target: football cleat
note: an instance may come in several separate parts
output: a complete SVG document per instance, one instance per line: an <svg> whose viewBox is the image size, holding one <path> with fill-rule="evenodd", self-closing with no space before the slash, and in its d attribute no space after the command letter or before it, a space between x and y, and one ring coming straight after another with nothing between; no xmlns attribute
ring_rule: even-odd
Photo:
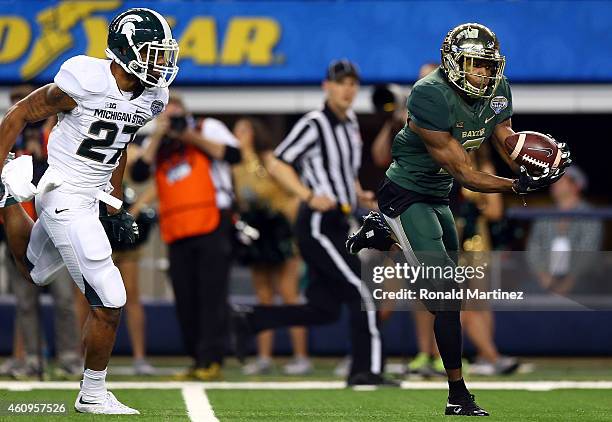
<svg viewBox="0 0 612 422"><path fill-rule="evenodd" d="M105 414L140 414L140 412L125 405L118 401L112 392L107 391L103 400L99 403L88 402L83 399L83 393L80 391L75 402L75 410L80 413Z"/></svg>
<svg viewBox="0 0 612 422"><path fill-rule="evenodd" d="M389 251L392 245L396 243L392 236L391 231L379 212L371 211L368 215L363 218L362 225L357 232L350 235L347 240L345 245L348 252L354 255L366 248L371 248L383 251Z"/></svg>
<svg viewBox="0 0 612 422"><path fill-rule="evenodd" d="M466 416L489 416L489 413L476 404L473 393L469 395L458 399L448 400L445 411L445 415Z"/></svg>
<svg viewBox="0 0 612 422"><path fill-rule="evenodd" d="M399 388L401 384L397 381L385 378L379 374L375 374L371 372L362 372L350 376L347 381L347 387L360 387L364 386L379 387L392 387Z"/></svg>

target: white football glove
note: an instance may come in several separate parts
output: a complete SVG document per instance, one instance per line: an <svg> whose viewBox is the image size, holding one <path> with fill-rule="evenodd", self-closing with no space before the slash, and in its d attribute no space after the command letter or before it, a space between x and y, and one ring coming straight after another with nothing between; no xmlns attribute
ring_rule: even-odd
<svg viewBox="0 0 612 422"><path fill-rule="evenodd" d="M63 181L60 175L52 169L48 169L39 182L37 187L31 183L33 176L33 165L32 156L28 155L23 155L6 163L2 171L1 179L8 192L16 201L21 202L30 201L34 196L40 192L47 192L54 189L60 185Z"/></svg>
<svg viewBox="0 0 612 422"><path fill-rule="evenodd" d="M23 155L7 163L3 168L1 177L2 181L10 195L19 202L29 201L37 194L37 188L31 183L33 176L33 171L32 156L28 155Z"/></svg>

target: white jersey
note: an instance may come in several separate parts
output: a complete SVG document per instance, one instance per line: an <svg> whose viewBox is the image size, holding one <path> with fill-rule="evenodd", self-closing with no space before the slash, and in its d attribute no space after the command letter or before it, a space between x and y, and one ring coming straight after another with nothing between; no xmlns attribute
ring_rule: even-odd
<svg viewBox="0 0 612 422"><path fill-rule="evenodd" d="M106 186L124 151L133 139L137 130L163 110L168 102L168 88L147 88L136 98L130 99L131 93L124 93L120 91L110 68L112 61L80 55L65 61L54 79L59 88L75 100L78 106L69 112L60 114L58 123L51 132L48 147L48 165L60 172L67 183L81 187L89 188Z"/></svg>

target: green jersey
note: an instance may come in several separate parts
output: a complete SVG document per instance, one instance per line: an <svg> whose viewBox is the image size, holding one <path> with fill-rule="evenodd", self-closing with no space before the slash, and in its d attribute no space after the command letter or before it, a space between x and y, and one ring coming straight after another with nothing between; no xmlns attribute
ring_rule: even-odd
<svg viewBox="0 0 612 422"><path fill-rule="evenodd" d="M495 126L512 116L512 100L510 88L506 78L501 81L491 98L477 100L472 104L467 103L446 80L440 68L415 83L407 102L409 117L418 127L430 130L450 132L454 138L460 142L467 151L477 148L493 134ZM387 177L405 189L433 197L447 197L452 187L452 176L437 164L428 152L424 143L416 133L406 124L393 140L392 151L393 161L386 173Z"/></svg>

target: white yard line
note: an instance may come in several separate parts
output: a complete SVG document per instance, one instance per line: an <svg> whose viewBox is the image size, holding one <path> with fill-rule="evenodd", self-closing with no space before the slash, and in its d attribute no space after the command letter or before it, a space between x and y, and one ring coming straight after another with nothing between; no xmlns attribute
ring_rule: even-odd
<svg viewBox="0 0 612 422"><path fill-rule="evenodd" d="M345 383L341 381L315 381L293 382L188 382L160 381L132 382L116 381L107 383L108 389L178 389L182 390L186 388L216 390L235 390L239 389L250 390L288 390L345 389ZM612 381L475 381L467 383L472 390L513 390L546 391L558 389L612 389ZM78 382L63 381L51 382L0 381L0 390L27 391L34 389L71 389L76 390L80 387ZM446 382L403 381L401 388L409 390L445 390L449 387Z"/></svg>
<svg viewBox="0 0 612 422"><path fill-rule="evenodd" d="M182 393L187 409L189 417L192 422L219 422L214 413L204 389L200 386L196 385L189 385L182 388Z"/></svg>

